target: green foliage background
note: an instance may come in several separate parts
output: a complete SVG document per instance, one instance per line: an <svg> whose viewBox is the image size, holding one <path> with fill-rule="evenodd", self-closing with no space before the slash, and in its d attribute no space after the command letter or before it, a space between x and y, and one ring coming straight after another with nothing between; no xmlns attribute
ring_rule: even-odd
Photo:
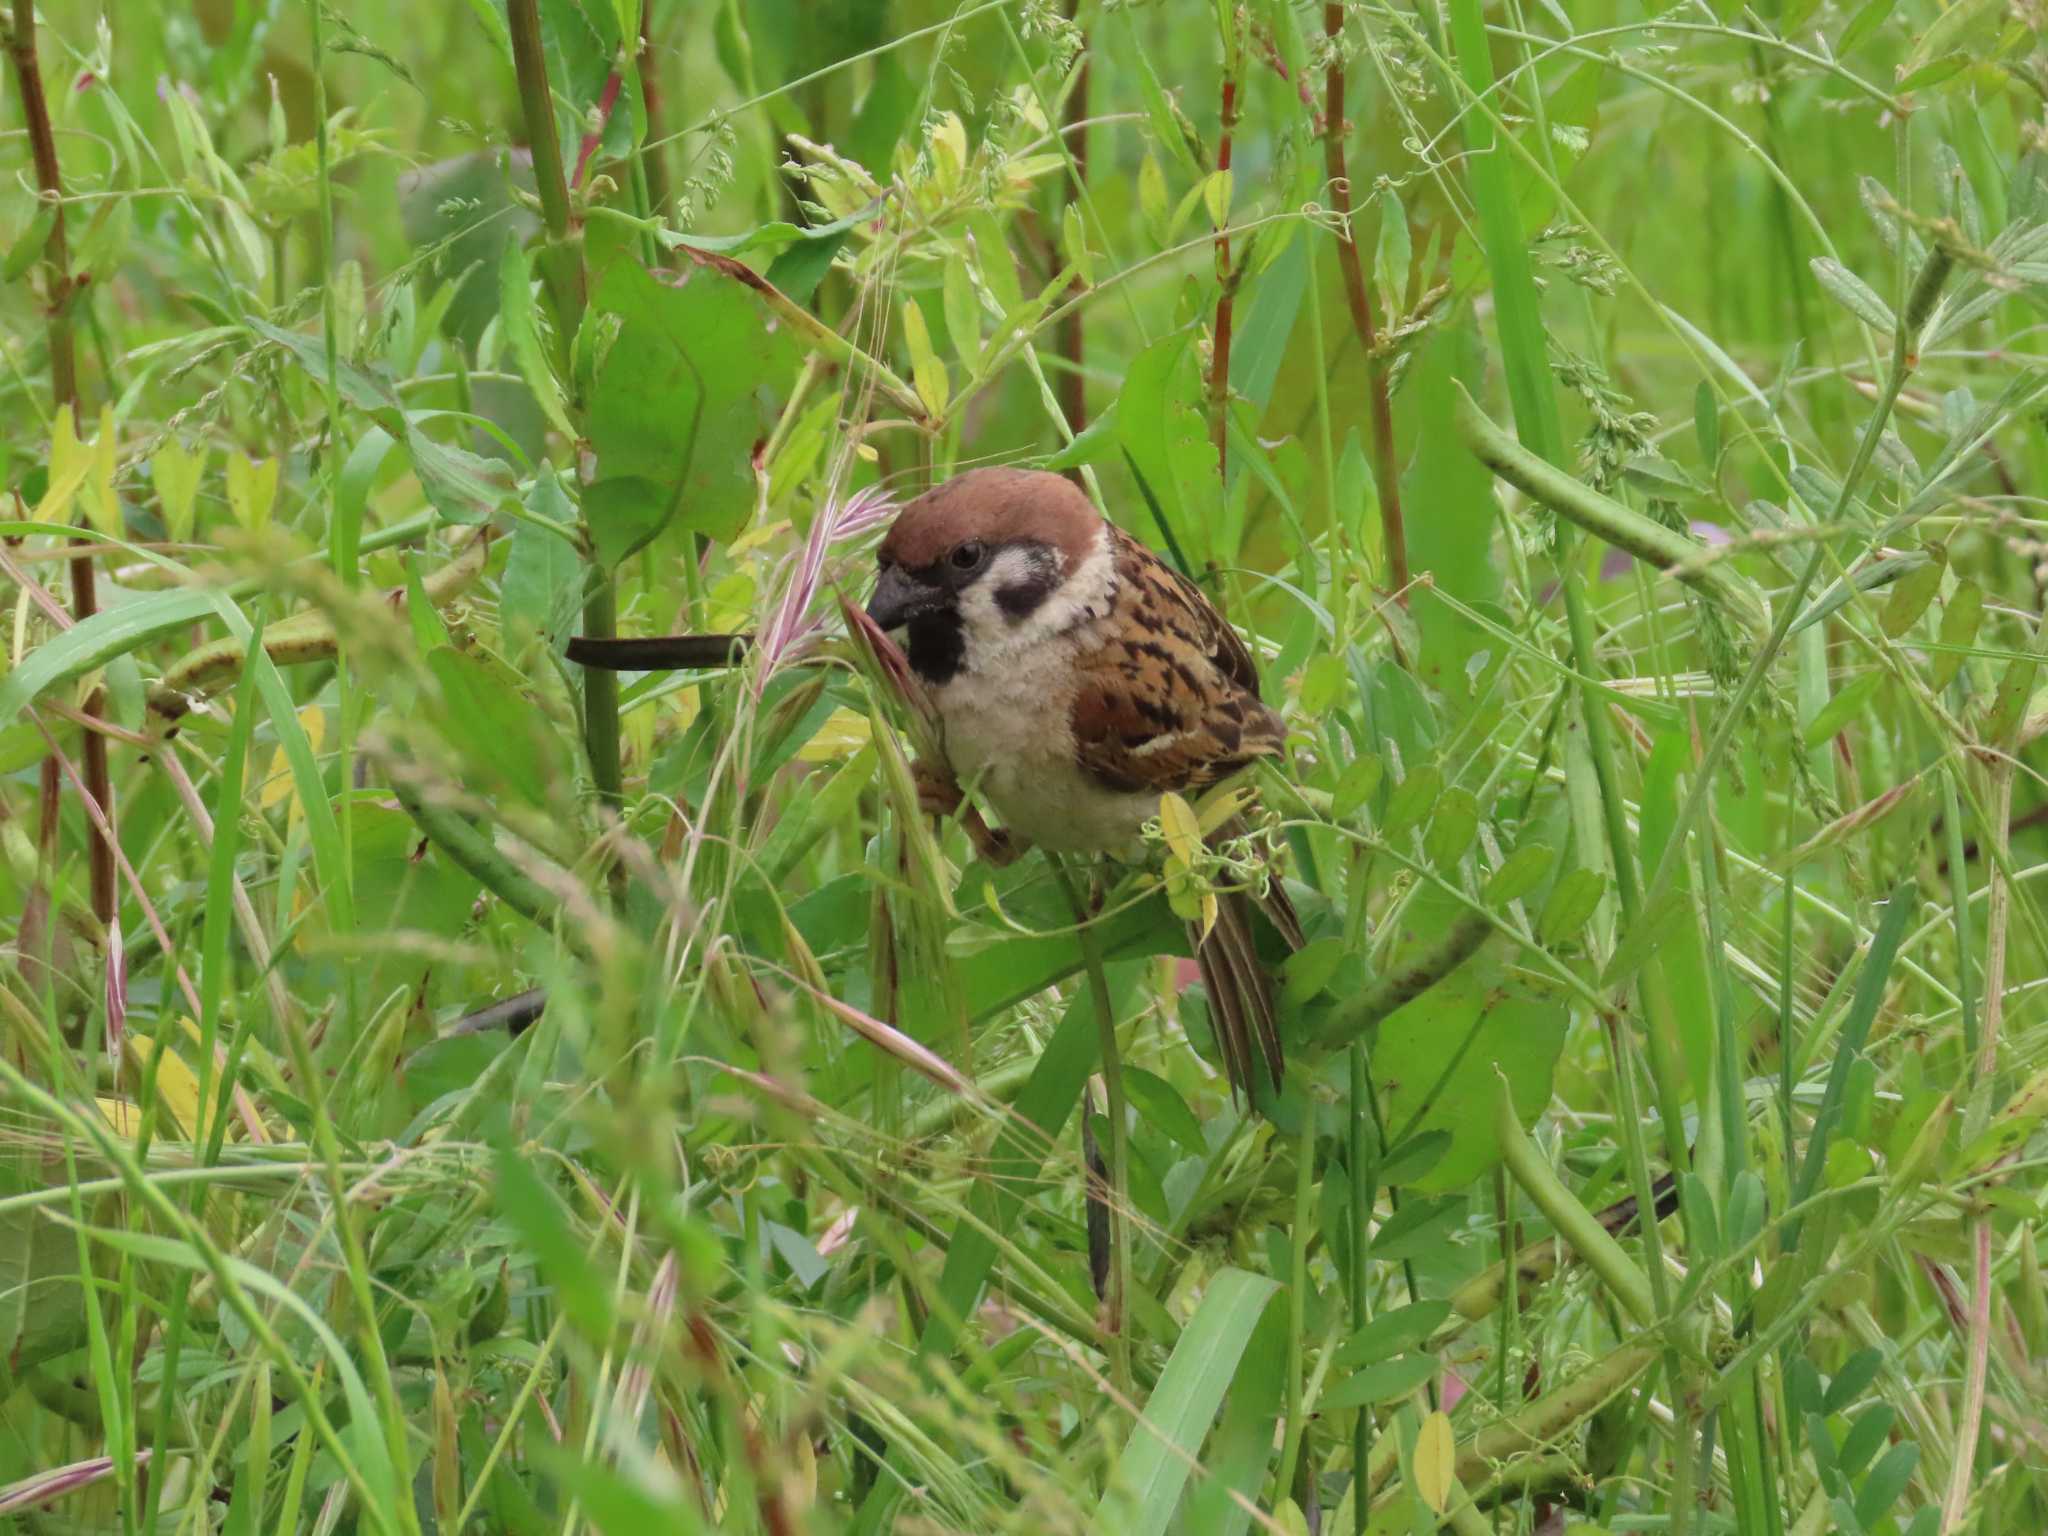
<svg viewBox="0 0 2048 1536"><path fill-rule="evenodd" d="M682 0L211 0L153 8L11 3L0 212L6 627L0 721L0 1521L27 1531L1469 1531L2013 1532L2045 1524L2043 1197L2042 523L2047 62L2030 8L1955 2L1553 5ZM1260 789L1311 942L1280 965L1292 1067L1285 1093L1248 1107L1226 1092L1177 913L1247 868L1248 849L1093 872L1084 923L1043 858L989 868L959 828L917 816L901 704L832 603L864 596L876 502L988 461L1067 468L1116 520L1200 577L1251 640L1294 751ZM564 659L571 635L775 634L735 666L598 675ZM1090 1273L1106 1225L1129 1287L1121 1317ZM476 1011L539 987L548 1006L516 1033Z"/></svg>

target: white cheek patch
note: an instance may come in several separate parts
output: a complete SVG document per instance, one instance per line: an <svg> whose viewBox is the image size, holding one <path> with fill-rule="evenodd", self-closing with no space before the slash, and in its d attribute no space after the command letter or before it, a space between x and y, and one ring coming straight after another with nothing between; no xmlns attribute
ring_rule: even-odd
<svg viewBox="0 0 2048 1536"><path fill-rule="evenodd" d="M981 672L996 666L1010 666L1045 641L1107 614L1115 587L1114 556L1107 542L1099 536L1095 546L1036 607L1021 615L1005 610L1000 596L1005 590L1043 583L1046 559L1059 560L1057 552L1013 547L1000 551L982 576L960 594L958 601L964 645L964 671Z"/></svg>

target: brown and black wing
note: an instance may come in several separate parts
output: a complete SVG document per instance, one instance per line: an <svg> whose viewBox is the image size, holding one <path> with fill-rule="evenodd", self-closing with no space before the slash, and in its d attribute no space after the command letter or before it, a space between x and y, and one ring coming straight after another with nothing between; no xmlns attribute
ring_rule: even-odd
<svg viewBox="0 0 2048 1536"><path fill-rule="evenodd" d="M1281 721L1259 698L1256 668L1242 640L1199 591L1126 535L1110 530L1118 545L1116 617L1108 638L1081 662L1082 677L1070 717L1079 765L1108 788L1121 791L1198 792L1238 773L1257 757L1280 753L1285 736Z"/></svg>
<svg viewBox="0 0 2048 1536"><path fill-rule="evenodd" d="M1256 666L1244 642L1198 590L1137 543L1112 530L1119 543L1118 623L1110 640L1091 658L1073 707L1072 722L1079 765L1107 787L1123 791L1198 792L1239 773L1257 757L1278 754L1285 743L1283 722L1259 698ZM1255 950L1253 915L1261 906L1291 948L1303 943L1298 919L1277 878L1260 902L1241 889L1219 893L1217 922L1206 932L1190 923L1190 942L1208 993L1217 1042L1233 1091L1253 1096L1257 1059L1277 1091L1285 1070L1271 977ZM1220 840L1242 835L1243 825L1234 822L1215 834Z"/></svg>

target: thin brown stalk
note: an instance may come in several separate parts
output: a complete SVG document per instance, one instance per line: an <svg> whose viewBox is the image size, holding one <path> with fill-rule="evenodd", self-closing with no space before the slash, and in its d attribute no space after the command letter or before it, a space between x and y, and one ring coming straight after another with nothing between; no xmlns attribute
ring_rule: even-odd
<svg viewBox="0 0 2048 1536"><path fill-rule="evenodd" d="M1218 294L1208 393L1213 438L1220 478L1227 465L1226 448L1230 366L1235 296L1242 274L1233 267L1227 210L1219 217L1215 245ZM1234 23L1234 8L1224 8L1225 71L1221 89L1220 133L1217 161L1217 172L1227 175L1232 167L1234 132L1239 116L1241 50L1230 30Z"/></svg>
<svg viewBox="0 0 2048 1536"><path fill-rule="evenodd" d="M670 187L663 147L665 141L662 93L658 68L654 67L654 48L652 32L653 0L647 0L642 10L640 40L641 60L639 73L645 125L645 140L640 154L649 210L655 218L665 219L669 211Z"/></svg>
<svg viewBox="0 0 2048 1536"><path fill-rule="evenodd" d="M69 407L78 426L83 428L70 309L78 287L70 271L62 181L51 119L37 61L34 0L14 0L7 46L16 76L40 194L53 209L52 225L42 254L46 277L46 323L53 403L58 410ZM95 919L111 933L117 902L113 848L106 833L95 826L89 831L91 900ZM112 797L105 739L98 732L87 731L82 748L86 792L112 818ZM70 568L74 615L81 621L97 612L96 575L88 543L78 539ZM55 767L44 764L44 805L54 803ZM102 713L97 692L84 702L87 713ZM43 844L54 845L54 825L45 824Z"/></svg>
<svg viewBox="0 0 2048 1536"><path fill-rule="evenodd" d="M1372 465L1387 562L1387 582L1403 606L1408 605L1409 567L1393 437L1393 423L1387 371L1377 353L1377 327L1352 224L1351 194L1345 155L1345 71L1339 43L1345 9L1341 3L1324 4L1325 33L1331 44L1331 60L1327 70L1324 132L1326 175L1343 230L1337 246L1348 304L1368 370L1372 437Z"/></svg>
<svg viewBox="0 0 2048 1536"><path fill-rule="evenodd" d="M1084 366L1085 349L1084 312L1080 304L1068 307L1059 324L1058 345L1065 367L1058 384L1057 399L1069 430L1078 437L1087 424ZM1063 130L1072 156L1070 201L1077 206L1085 196L1088 160L1087 124L1090 66L1085 34L1076 74L1062 114ZM1080 0L1070 0L1067 11L1070 22L1078 16ZM1077 275L1074 288L1077 295L1085 286Z"/></svg>

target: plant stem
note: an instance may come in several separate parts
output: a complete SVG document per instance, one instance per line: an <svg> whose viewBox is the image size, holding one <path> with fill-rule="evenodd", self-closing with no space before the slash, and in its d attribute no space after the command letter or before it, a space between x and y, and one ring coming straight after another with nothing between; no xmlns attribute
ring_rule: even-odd
<svg viewBox="0 0 2048 1536"><path fill-rule="evenodd" d="M1372 434L1372 465L1386 561L1386 583L1403 606L1408 604L1409 568L1395 454L1390 395L1386 369L1377 355L1377 327L1356 244L1345 150L1345 69L1339 44L1345 7L1340 3L1325 3L1324 25L1331 52L1327 72L1324 134L1326 178L1343 230L1338 242L1338 255L1353 323L1359 337L1369 381Z"/></svg>
<svg viewBox="0 0 2048 1536"><path fill-rule="evenodd" d="M75 342L70 314L77 288L70 270L62 181L53 128L37 60L34 0L14 0L7 45L22 100L22 109L41 197L53 207L52 222L42 255L46 274L46 325L53 403L59 411L69 406L77 431L85 431L77 379ZM111 841L88 819L91 900L94 918L110 934L116 913L115 863ZM110 827L114 818L105 736L88 728L81 747L86 787ZM80 552L70 562L74 617L82 621L97 612L96 571L86 541L73 541ZM97 690L83 702L83 712L96 719L102 715L102 694ZM54 764L45 773L46 785L55 781ZM54 843L54 823L45 837ZM46 806L55 798L44 794Z"/></svg>
<svg viewBox="0 0 2048 1536"><path fill-rule="evenodd" d="M533 173L548 240L542 264L559 314L561 342L566 350L580 326L585 300L584 275L580 250L574 247L571 209L540 30L537 0L507 0L506 12L525 127L529 141Z"/></svg>
<svg viewBox="0 0 2048 1536"><path fill-rule="evenodd" d="M1111 1260L1109 1286L1104 1302L1103 1327L1114 1380L1121 1392L1130 1393L1132 1381L1126 1323L1132 1259L1128 1183L1129 1156L1126 1103L1116 1031L1116 1020L1099 946L1081 890L1063 859L1047 854L1067 894L1076 924L1076 939L1082 953L1100 1036L1100 1060L1110 1132L1108 1154L1110 1191L1108 1196ZM1087 1095L1083 1097L1083 1113L1087 1113Z"/></svg>
<svg viewBox="0 0 2048 1536"><path fill-rule="evenodd" d="M579 230L574 223L541 40L537 0L508 0L507 16L525 125L531 148L533 171L548 239L542 254L542 272L555 308L558 336L563 356L569 357L583 318L586 301L586 278ZM623 804L618 677L607 670L583 669L583 734L592 777L600 802L614 811ZM608 641L616 636L616 596L613 571L595 562L587 574L582 633L593 640ZM580 417L580 401L571 404Z"/></svg>
<svg viewBox="0 0 2048 1536"><path fill-rule="evenodd" d="M1212 434L1220 483L1227 484L1226 448L1229 398L1229 374L1235 294L1243 273L1233 267L1228 229L1228 208L1223 209L1214 241L1218 291L1208 390ZM1235 7L1231 0L1222 0L1218 7L1224 59L1221 102L1217 173L1225 178L1226 189L1232 165L1234 135L1239 115L1239 96L1242 47L1235 30Z"/></svg>
<svg viewBox="0 0 2048 1536"><path fill-rule="evenodd" d="M1066 366L1058 385L1058 401L1069 430L1077 436L1086 427L1085 347L1084 310L1077 304L1065 310L1059 323L1058 340L1060 354ZM1070 175L1073 194L1068 206L1078 209L1085 202L1088 155L1086 126L1089 100L1090 65L1085 34L1081 54L1062 115L1064 137L1071 159ZM1070 22L1076 21L1081 0L1069 0L1066 13ZM1074 289L1077 295L1086 287L1077 274Z"/></svg>
<svg viewBox="0 0 2048 1536"><path fill-rule="evenodd" d="M1972 1068L1973 1088L1964 1130L1965 1140L1981 1134L1988 1117L2002 1021L2011 893L2008 856L2017 746L2013 740L1995 744L1998 751L1990 769L1990 816L1981 841L1987 855L1986 943L1982 1025ZM1944 1536L1960 1526L1975 1479L1976 1450L1981 1433L1987 1383L1991 1314L1992 1245L1989 1207L1980 1205L1972 1214L1973 1278L1967 1330L1967 1356L1963 1403L1950 1479L1943 1503L1940 1529Z"/></svg>

